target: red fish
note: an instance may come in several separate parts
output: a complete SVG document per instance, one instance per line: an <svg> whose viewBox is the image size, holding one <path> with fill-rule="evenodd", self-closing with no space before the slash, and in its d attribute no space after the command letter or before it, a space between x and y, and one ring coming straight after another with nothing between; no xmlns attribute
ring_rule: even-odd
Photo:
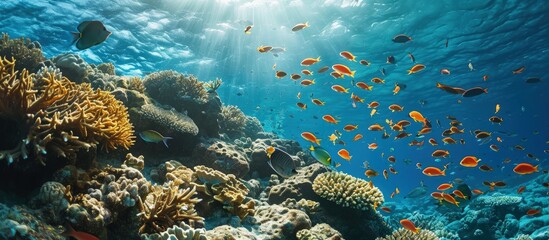
<svg viewBox="0 0 549 240"><path fill-rule="evenodd" d="M99 240L99 238L95 236L88 233L74 230L71 225L67 224L66 227L66 231L61 234L62 235L66 237L72 237L78 240Z"/></svg>

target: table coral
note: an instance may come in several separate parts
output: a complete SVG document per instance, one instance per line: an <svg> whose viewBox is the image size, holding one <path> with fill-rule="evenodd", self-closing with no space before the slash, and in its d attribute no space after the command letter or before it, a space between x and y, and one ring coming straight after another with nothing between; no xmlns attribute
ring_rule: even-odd
<svg viewBox="0 0 549 240"><path fill-rule="evenodd" d="M184 181L177 179L176 180L168 182L165 187L159 186L155 186L150 194L149 194L144 201L139 201L141 212L139 216L143 225L139 228L139 233L159 233L165 231L170 227L184 221L192 226L196 223L202 224L203 218L197 215L194 205L202 200L201 199L195 198L196 188L179 189L179 187Z"/></svg>
<svg viewBox="0 0 549 240"><path fill-rule="evenodd" d="M5 128L1 134L8 137L9 141L5 143L0 151L0 159L4 159L11 163L19 159L34 157L44 164L45 157L51 153L56 157L60 156L76 160L76 153L81 149L90 149L100 144L107 150L122 147L128 149L134 142L133 127L129 120L126 107L113 97L110 93L98 90L94 92L88 84L76 84L57 74L46 71L41 75L30 74L25 69L21 73L15 72L15 60L0 59L0 123L14 128Z"/></svg>
<svg viewBox="0 0 549 240"><path fill-rule="evenodd" d="M344 173L338 172L328 172L320 174L316 177L313 183L313 191L320 196L331 201L335 202L339 205L353 208L363 210L375 209L378 206L382 206L384 199L382 192L376 187L362 179L356 178Z"/></svg>

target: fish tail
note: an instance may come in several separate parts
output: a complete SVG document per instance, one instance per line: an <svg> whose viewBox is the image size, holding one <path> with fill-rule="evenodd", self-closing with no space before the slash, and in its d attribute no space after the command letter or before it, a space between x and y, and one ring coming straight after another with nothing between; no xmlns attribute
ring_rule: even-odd
<svg viewBox="0 0 549 240"><path fill-rule="evenodd" d="M350 77L351 76L353 79L356 72L357 71L351 71Z"/></svg>
<svg viewBox="0 0 549 240"><path fill-rule="evenodd" d="M70 32L73 38L73 39L70 45L74 44L74 43L80 39L81 35L81 33L79 32Z"/></svg>
<svg viewBox="0 0 549 240"><path fill-rule="evenodd" d="M63 236L68 237L73 235L75 231L71 225L70 223L67 223L63 226L65 227L65 231L60 234Z"/></svg>
<svg viewBox="0 0 549 240"><path fill-rule="evenodd" d="M317 63L318 62L321 61L321 57L320 56L316 58Z"/></svg>
<svg viewBox="0 0 549 240"><path fill-rule="evenodd" d="M320 146L320 143L321 139L316 139L315 143Z"/></svg>
<svg viewBox="0 0 549 240"><path fill-rule="evenodd" d="M169 147L167 141L173 139L172 137L164 137L162 140L162 141L165 145L168 149Z"/></svg>

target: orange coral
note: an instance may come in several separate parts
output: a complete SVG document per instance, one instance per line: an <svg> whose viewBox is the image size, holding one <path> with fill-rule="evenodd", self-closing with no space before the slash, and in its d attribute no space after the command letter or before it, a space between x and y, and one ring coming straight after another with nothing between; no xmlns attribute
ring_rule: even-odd
<svg viewBox="0 0 549 240"><path fill-rule="evenodd" d="M26 69L21 72L15 71L15 60L0 59L0 123L5 122L17 126L17 130L8 133L18 136L14 140L6 145L10 149L0 149L0 159L7 159L9 163L20 158L36 157L43 165L45 157L50 153L54 153L60 156L74 159L81 148L88 149L100 144L107 150L122 147L128 149L135 141L133 126L129 121L127 109L122 103L114 98L110 93L99 90L93 91L89 84L76 84L48 69L42 69L42 73L36 74L30 74Z"/></svg>

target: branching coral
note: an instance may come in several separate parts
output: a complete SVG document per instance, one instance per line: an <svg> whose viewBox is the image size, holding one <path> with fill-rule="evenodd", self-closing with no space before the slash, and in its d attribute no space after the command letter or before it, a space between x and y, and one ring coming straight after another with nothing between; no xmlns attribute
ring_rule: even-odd
<svg viewBox="0 0 549 240"><path fill-rule="evenodd" d="M337 203L338 204L345 207L350 207L362 210L374 209L378 206L381 206L384 201L383 193L380 190L364 180L356 178L344 173L338 172L326 172L328 173L323 173L317 176L314 181L312 186L315 193L324 198Z"/></svg>
<svg viewBox="0 0 549 240"><path fill-rule="evenodd" d="M213 92L217 91L218 88L222 85L223 81L221 79L217 78L216 79L216 80L206 82L204 85L208 91L209 92Z"/></svg>
<svg viewBox="0 0 549 240"><path fill-rule="evenodd" d="M428 230L423 229L418 233L417 234L411 231L407 230L403 228L401 228L395 231L390 235L383 237L376 238L376 240L401 240L405 239L424 240L438 240L439 238L432 232Z"/></svg>
<svg viewBox="0 0 549 240"><path fill-rule="evenodd" d="M33 42L29 39L24 38L14 39L10 39L8 34L3 33L0 42L0 58L12 59L13 57L18 63L15 69L16 71L20 71L24 69L31 71L35 70L45 59L42 53L40 46L37 42Z"/></svg>
<svg viewBox="0 0 549 240"><path fill-rule="evenodd" d="M179 187L184 181L177 179L176 180L168 182L166 187L156 186L144 201L140 201L140 206L141 212L139 215L143 225L139 228L139 233L159 233L165 231L170 227L177 224L179 222L185 221L194 227L195 222L202 222L203 218L197 215L194 205L202 200L192 197L196 192L196 188L179 189Z"/></svg>
<svg viewBox="0 0 549 240"><path fill-rule="evenodd" d="M201 165L194 167L196 178L201 181L204 185L199 188L209 195L213 196L214 199L224 205L224 209L236 215L241 219L245 218L249 215L253 216L255 212L255 201L245 198L249 192L249 189L237 179L234 175L230 174L226 175L219 171Z"/></svg>
<svg viewBox="0 0 549 240"><path fill-rule="evenodd" d="M145 87L142 80L138 77L132 76L134 77L129 77L128 82L128 89L137 91L141 93L144 93L145 89Z"/></svg>
<svg viewBox="0 0 549 240"><path fill-rule="evenodd" d="M13 126L13 128L3 128L1 136L9 136L4 141L0 150L0 159L7 159L9 163L20 158L34 157L45 165L44 157L52 153L62 157L75 158L77 152L81 149L89 149L100 144L107 150L122 147L128 149L134 142L135 137L132 125L129 121L127 109L123 104L107 92L98 90L93 92L89 84L76 84L54 72L45 71L40 75L29 74L25 69L21 73L15 72L15 60L0 59L0 123L5 126Z"/></svg>
<svg viewBox="0 0 549 240"><path fill-rule="evenodd" d="M246 124L246 116L237 106L229 105L222 107L219 122L221 132L227 133L231 135L237 134L243 131Z"/></svg>

